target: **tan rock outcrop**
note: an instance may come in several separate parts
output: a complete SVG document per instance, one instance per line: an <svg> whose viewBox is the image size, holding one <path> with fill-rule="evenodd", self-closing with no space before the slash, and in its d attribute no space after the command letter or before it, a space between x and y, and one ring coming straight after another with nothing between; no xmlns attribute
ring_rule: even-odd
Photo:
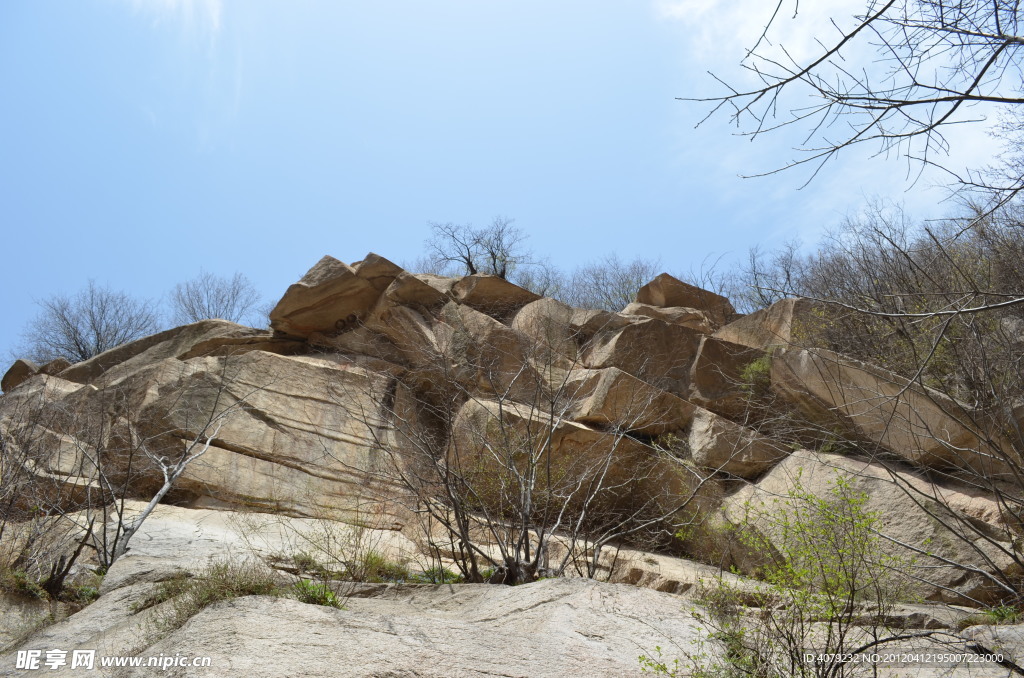
<svg viewBox="0 0 1024 678"><path fill-rule="evenodd" d="M971 414L965 407L946 396L882 369L826 350L777 349L772 353L771 388L795 404L810 418L850 428L856 435L867 439L916 464L939 469L963 469L988 478L1011 473L1000 457L1000 450L990 445L985 434L970 424Z"/></svg>
<svg viewBox="0 0 1024 678"><path fill-rule="evenodd" d="M270 314L271 328L288 336L307 337L316 332L329 334L342 332L361 322L372 308L381 294L401 272L400 268L383 258L371 253L363 261L351 266L326 255L296 283L290 286Z"/></svg>
<svg viewBox="0 0 1024 678"><path fill-rule="evenodd" d="M452 289L455 299L460 303L504 322L510 320L524 305L540 299L539 295L497 276L480 274L467 276L456 282Z"/></svg>
<svg viewBox="0 0 1024 678"><path fill-rule="evenodd" d="M785 458L789 451L784 446L749 429L738 425L703 408L695 408L687 437L688 448L693 462L708 470L724 472L746 479L754 479Z"/></svg>
<svg viewBox="0 0 1024 678"><path fill-rule="evenodd" d="M787 346L806 337L800 337L801 332L807 333L814 318L815 302L802 298L786 298L770 306L733 321L716 331L714 337L727 341L765 351L780 346ZM805 324L803 331L800 324Z"/></svg>
<svg viewBox="0 0 1024 678"><path fill-rule="evenodd" d="M151 446L166 445L169 451L194 439L205 413L237 404L238 408L225 418L208 452L189 467L177 486L178 491L230 505L276 511L289 515L352 515L370 497L390 496L393 488L379 485L373 454L373 433L380 425L380 400L391 376L360 368L344 360L306 356L287 357L256 351L235 357L196 358L186 362L169 360L136 377L130 387L141 398L137 428L151 439ZM187 401L188 409L176 406Z"/></svg>
<svg viewBox="0 0 1024 678"><path fill-rule="evenodd" d="M502 487L514 495L519 491L517 477L528 468L530 456L547 471L536 478L535 501L554 497L557 505L583 502L589 493L596 498L590 510L630 510L636 517L650 519L677 513L689 515L716 502L717 485L710 482L701 487L699 478L673 457L659 452L620 432L599 431L579 423L557 418L556 413L522 403L470 399L460 410L453 426L453 443L462 457L461 468L470 469L465 474L478 497L485 498L484 488ZM496 511L509 496L491 496ZM515 465L515 472L507 465Z"/></svg>
<svg viewBox="0 0 1024 678"><path fill-rule="evenodd" d="M701 339L697 354L691 368L688 399L692 402L724 416L735 419L741 419L748 408L751 385L747 383L744 373L753 362L765 356L762 351L726 341L715 337L706 336Z"/></svg>
<svg viewBox="0 0 1024 678"><path fill-rule="evenodd" d="M436 379L453 379L470 393L508 393L515 397L531 397L537 393L541 377L534 372L530 359L540 354L539 350L529 344L525 337L492 317L462 304L450 302L440 312L433 328L439 350L437 355L427 357L438 368L443 368L444 374L439 373Z"/></svg>
<svg viewBox="0 0 1024 678"><path fill-rule="evenodd" d="M623 315L638 315L655 318L671 324L676 324L691 328L700 332L709 334L714 331L714 325L705 312L696 309L683 307L661 307L638 303L631 303L622 310Z"/></svg>
<svg viewBox="0 0 1024 678"><path fill-rule="evenodd" d="M116 481L127 473L129 458L132 464L131 496L149 497L162 482L162 476L139 448L122 441L144 440L149 453L175 459L186 445L201 441L192 451L200 450L205 436L217 430L208 450L190 466L174 487L178 501L209 501L224 507L244 507L278 511L285 514L351 516L371 497L378 498L394 495L393 488L380 481L375 435L379 435L381 399L393 378L383 362L368 370L340 356L284 356L255 350L239 355L179 359L170 357L140 368L115 383L85 386L41 374L0 401L0 423L5 427L29 427L35 457L48 460L48 471L75 474L78 449L102 450L106 474ZM92 477L94 466L87 466L85 475Z"/></svg>
<svg viewBox="0 0 1024 678"><path fill-rule="evenodd" d="M613 428L629 430L648 435L657 435L673 431L681 431L689 425L695 408L691 403L667 392L656 388L617 368L612 367L598 370L585 369L575 370L568 374L564 390L569 401L568 417L574 421L604 429Z"/></svg>
<svg viewBox="0 0 1024 678"><path fill-rule="evenodd" d="M460 279L427 274L415 274L403 271L395 277L391 284L385 289L383 297L389 307L406 306L427 314L443 305L453 298L452 288Z"/></svg>
<svg viewBox="0 0 1024 678"><path fill-rule="evenodd" d="M9 392L32 376L38 373L40 369L39 365L27 359L17 359L6 372L0 381L0 389L5 393Z"/></svg>
<svg viewBox="0 0 1024 678"><path fill-rule="evenodd" d="M616 367L656 387L684 397L689 393L691 366L696 355L702 334L686 327L666 323L652 318L629 324L619 329L611 329L598 332L584 351L582 365L594 369Z"/></svg>
<svg viewBox="0 0 1024 678"><path fill-rule="evenodd" d="M722 296L681 281L663 272L649 283L640 288L634 303L658 307L682 307L699 310L706 314L716 328L733 320L736 315L735 310L729 300Z"/></svg>
<svg viewBox="0 0 1024 678"><path fill-rule="evenodd" d="M139 370L143 369L164 359L194 353L194 347L208 341L227 338L242 339L267 336L265 332L222 320L205 320L164 331L150 336L139 339L109 350L68 368L59 373L60 378L85 384L94 383L99 386L111 385Z"/></svg>
<svg viewBox="0 0 1024 678"><path fill-rule="evenodd" d="M886 547L903 556L912 572L922 579L913 584L913 592L929 600L968 604L974 601L991 602L1003 595L1002 590L979 572L990 571L992 562L1014 577L1024 573L1000 548L1010 547L999 540L1007 534L1000 527L973 519L955 506L972 507L974 512L998 513L998 508L991 499L972 495L967 487L960 491L954 485L936 486L922 477L892 469L866 460L803 450L790 454L756 483L724 499L723 510L731 521L740 525L749 515L753 526L770 536L774 535L772 521L764 518L774 514L784 518L785 501L798 501L790 493L809 494L822 499L830 499L834 481L841 476L849 479L852 491L865 493L867 501L861 510L877 516ZM757 554L746 554L742 567L746 570L757 565ZM919 550L902 549L898 544L907 544Z"/></svg>
<svg viewBox="0 0 1024 678"><path fill-rule="evenodd" d="M559 353L574 365L578 364L582 353L590 347L596 335L623 328L635 321L620 314L597 310L576 309L551 298L541 298L524 306L515 316L511 323L512 328L528 337L532 345Z"/></svg>

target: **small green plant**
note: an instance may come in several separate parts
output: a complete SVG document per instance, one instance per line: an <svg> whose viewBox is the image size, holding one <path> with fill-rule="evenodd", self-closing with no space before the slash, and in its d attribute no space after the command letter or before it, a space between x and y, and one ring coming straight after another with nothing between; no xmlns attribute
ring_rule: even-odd
<svg viewBox="0 0 1024 678"><path fill-rule="evenodd" d="M375 583L388 582L402 582L410 579L410 573L408 568L405 564L390 560L386 555L373 549L368 549L354 562L349 565L346 574L350 580Z"/></svg>
<svg viewBox="0 0 1024 678"><path fill-rule="evenodd" d="M85 584L80 585L76 585L67 586L61 595L61 599L69 602L78 607L83 607L95 601L100 595L99 587Z"/></svg>
<svg viewBox="0 0 1024 678"><path fill-rule="evenodd" d="M193 577L185 573L162 582L153 595L135 606L134 612L165 602L167 606L156 624L164 630L178 629L190 618L210 605L220 601L252 595L277 595L280 590L275 574L261 562L252 560L238 562L228 560L214 562Z"/></svg>
<svg viewBox="0 0 1024 678"><path fill-rule="evenodd" d="M4 591L12 594L44 600L48 600L49 596L36 579L27 572L19 569L6 569L0 569L0 591Z"/></svg>
<svg viewBox="0 0 1024 678"><path fill-rule="evenodd" d="M1024 618L1024 614L1016 607L1009 605L999 605L969 616L959 621L956 626L959 631L970 626L981 625L992 625L1013 624L1020 623Z"/></svg>
<svg viewBox="0 0 1024 678"><path fill-rule="evenodd" d="M662 647L656 646L654 650L657 658L640 655L638 658L642 673L652 673L656 675L662 675L674 678L681 676L678 657L672 661L670 665L663 660Z"/></svg>
<svg viewBox="0 0 1024 678"><path fill-rule="evenodd" d="M337 594L328 586L327 582L317 582L309 580L300 580L293 585L292 591L298 601L303 603L338 608L343 608L343 605Z"/></svg>
<svg viewBox="0 0 1024 678"><path fill-rule="evenodd" d="M1000 605L986 610L984 614L994 620L995 624L1013 624L1021 621L1022 615L1021 611L1014 606L1006 605Z"/></svg>
<svg viewBox="0 0 1024 678"><path fill-rule="evenodd" d="M296 554L292 557L292 562L298 573L312 574L322 578L326 578L330 576L330 571L312 554L303 551Z"/></svg>
<svg viewBox="0 0 1024 678"><path fill-rule="evenodd" d="M462 576L445 567L437 566L428 569L421 573L416 574L411 577L411 581L420 583L441 584L451 584L460 583L464 580ZM481 573L485 580L493 574L493 569L488 574Z"/></svg>
<svg viewBox="0 0 1024 678"><path fill-rule="evenodd" d="M746 515L737 528L737 537L750 553L763 557L757 572L764 583L757 590L720 580L702 590L699 598L702 608L693 612L695 619L708 631L704 642L715 645L718 651L688 656L695 676L746 675L767 678L826 676L833 678L853 675L862 668L842 658L859 650L856 638L870 638L873 649L896 639L901 631L885 626L890 611L906 594L911 580L906 573L913 562L890 553L878 531L879 515L866 509L867 495L855 489L850 478L838 475L820 496L804 489L799 475L787 496L756 507L747 504ZM806 661L806 654L813 645L814 652L830 659L821 663Z"/></svg>
<svg viewBox="0 0 1024 678"><path fill-rule="evenodd" d="M766 354L745 365L740 374L741 388L751 396L762 396L768 393L771 383L772 358L770 354Z"/></svg>

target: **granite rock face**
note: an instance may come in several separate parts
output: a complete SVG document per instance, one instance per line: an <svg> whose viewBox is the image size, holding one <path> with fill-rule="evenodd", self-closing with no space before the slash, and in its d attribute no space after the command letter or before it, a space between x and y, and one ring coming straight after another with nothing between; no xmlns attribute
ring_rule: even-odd
<svg viewBox="0 0 1024 678"><path fill-rule="evenodd" d="M412 273L373 253L350 265L326 256L288 288L270 315L273 332L216 320L202 321L140 339L74 365L17 363L4 376L0 428L13 448L31 452L31 472L44 480L68 479L79 494L68 493L65 508L72 508L90 486L89 465L101 458L110 476L127 482L134 497L149 497L163 477L149 459L204 448L166 499L187 507L274 512L286 516L359 521L369 502L386 502L378 518L389 529L410 531L412 512L385 448L429 450L434 459L461 444L483 470L508 451L488 447L487 430L503 426L521 440L521 451L552 449L562 473L580 464L602 469L623 488L602 510L623 512L654 497L700 494L684 513L689 521L738 521L736 506L762 495L786 491L785 478L797 468L828 468L872 479L859 484L881 510L881 528L910 544L918 526L936 543L953 545L940 556L967 564L974 574L946 572L921 594L927 598L995 600L983 573L1012 567L1001 559L999 544L1013 554L1015 529L1003 506L969 490L971 474L995 477L1009 472L1004 461L1011 451L998 436L971 425L969 407L873 366L825 351L791 346L802 320L813 316L813 304L793 299L739 319L728 299L662 274L645 286L622 313L573 308L489 275L456 278ZM769 418L799 417L827 437L842 434L859 445L826 465ZM931 504L900 499L900 485L925 488L950 514L937 522ZM781 409L756 407L760 396L774 397ZM959 531L966 524L998 551ZM481 511L501 508L482 495ZM640 468L643 482L627 481ZM263 601L244 614L273 605ZM737 566L755 568L737 555Z"/></svg>

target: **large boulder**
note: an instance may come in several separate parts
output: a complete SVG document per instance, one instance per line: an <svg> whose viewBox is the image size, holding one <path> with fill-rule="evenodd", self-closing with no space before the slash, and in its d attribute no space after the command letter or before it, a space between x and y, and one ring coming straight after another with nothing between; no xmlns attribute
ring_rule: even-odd
<svg viewBox="0 0 1024 678"><path fill-rule="evenodd" d="M788 298L779 301L767 308L762 309L733 321L717 330L714 336L719 339L765 351L780 346L787 346L808 337L802 335L808 332L815 317L816 302L802 298Z"/></svg>
<svg viewBox="0 0 1024 678"><path fill-rule="evenodd" d="M762 351L706 335L701 340L696 357L691 367L688 399L692 402L724 416L734 419L743 418L749 406L752 386L750 382L752 365L756 365L756 361L765 359Z"/></svg>
<svg viewBox="0 0 1024 678"><path fill-rule="evenodd" d="M538 393L538 388L542 386L541 377L534 372L531 362L539 353L524 336L490 316L455 302L450 302L438 313L438 321L432 325L438 348L437 355L429 355L426 368L436 371L435 381L453 381L468 393L494 393L509 394L517 398L525 398Z"/></svg>
<svg viewBox="0 0 1024 678"><path fill-rule="evenodd" d="M456 282L452 289L455 299L461 303L504 322L512 318L518 310L529 303L540 299L539 295L497 276L480 274L467 276Z"/></svg>
<svg viewBox="0 0 1024 678"><path fill-rule="evenodd" d="M695 407L690 403L670 393L658 389L615 367L596 370L584 369L568 372L564 390L568 403L568 417L577 422L606 430L613 429L628 430L647 435L655 435L684 430L690 423Z"/></svg>
<svg viewBox="0 0 1024 678"><path fill-rule="evenodd" d="M0 389L6 394L28 379L38 373L40 369L39 365L30 360L24 359L17 359L6 372L0 381Z"/></svg>
<svg viewBox="0 0 1024 678"><path fill-rule="evenodd" d="M32 379L52 381L31 389L29 384L0 400L0 424L23 427L30 421L34 456L46 460L45 471L73 475L79 467L87 479L94 476L95 464L82 464L81 454L99 455L106 475L114 482L130 481L130 496L149 498L164 481L150 457L177 458L184 452L202 452L179 478L171 495L176 501L215 506L279 511L288 515L349 517L368 499L392 496L393 487L381 480L378 436L386 436L381 420L382 399L394 377L383 370L366 369L341 356L285 356L255 350L239 355L178 359L171 356L134 372L114 384L81 386L55 377L37 376ZM396 514L392 522L404 520Z"/></svg>
<svg viewBox="0 0 1024 678"><path fill-rule="evenodd" d="M899 556L916 579L908 593L929 600L962 604L993 603L1006 594L985 572L998 578L997 568L1009 577L1019 579L1024 573L1008 554L1012 550L1006 525L982 522L974 515L999 515L999 507L992 499L976 494L970 486L938 485L924 477L884 466L868 460L802 450L790 454L754 484L746 486L723 501L723 511L732 523L759 530L770 539L782 539L781 524L793 520L793 504L803 501L800 497L808 495L824 500L833 500L836 478L845 477L853 493L863 493L867 500L860 510L877 518L883 549ZM766 554L743 554L740 548L734 553L744 571L756 570Z"/></svg>
<svg viewBox="0 0 1024 678"><path fill-rule="evenodd" d="M704 312L715 327L719 327L733 320L737 314L730 301L725 297L681 281L666 273L662 273L653 280L640 288L634 303L658 307L683 307Z"/></svg>
<svg viewBox="0 0 1024 678"><path fill-rule="evenodd" d="M385 290L382 297L382 301L386 302L388 307L403 306L409 306L420 312L428 315L435 310L453 298L453 288L460 279L428 274L416 274L402 271Z"/></svg>
<svg viewBox="0 0 1024 678"><path fill-rule="evenodd" d="M199 355L195 347L206 345L212 352L219 344L215 340L230 339L266 341L270 338L263 331L222 320L205 320L174 328L130 342L97 355L90 359L71 366L59 373L61 379L100 386L112 385L134 373L167 358L176 358L187 355Z"/></svg>
<svg viewBox="0 0 1024 678"><path fill-rule="evenodd" d="M700 467L717 472L723 472L746 479L754 479L785 458L789 451L785 446L702 408L695 408L687 436L687 444L692 460Z"/></svg>
<svg viewBox="0 0 1024 678"><path fill-rule="evenodd" d="M1003 460L1003 448L993 445L989 435L972 424L972 413L964 406L945 395L875 366L822 349L804 350L778 348L772 353L770 375L772 390L797 406L805 416L831 426L839 426L915 464L941 470L957 469L986 477L1011 476L1012 470Z"/></svg>
<svg viewBox="0 0 1024 678"><path fill-rule="evenodd" d="M709 334L714 331L714 326L707 313L696 309L683 307L661 307L638 303L631 303L622 310L623 315L638 315L655 318L669 323L682 325L701 332Z"/></svg>
<svg viewBox="0 0 1024 678"><path fill-rule="evenodd" d="M362 261L350 266L330 256L325 256L296 283L290 286L270 314L271 328L285 335L305 338L315 332L331 334L341 332L364 319L382 293L402 271L400 267L383 258L371 253Z"/></svg>
<svg viewBox="0 0 1024 678"><path fill-rule="evenodd" d="M503 510L509 501L521 502L520 490L529 486L538 510L542 501L551 501L550 510L579 510L589 500L590 520L600 520L601 515L620 516L623 511L637 520L662 520L667 524L690 517L701 508L707 509L716 499L717 486L694 473L679 460L644 444L620 431L602 431L561 418L558 413L542 406L505 401L471 399L462 406L453 424L452 445L474 500L489 503L491 510ZM544 469L531 480L530 469Z"/></svg>
<svg viewBox="0 0 1024 678"><path fill-rule="evenodd" d="M524 306L515 316L511 323L511 328L527 336L532 345L561 354L574 365L578 363L582 355L598 333L619 330L635 321L619 314L599 310L577 309L551 298L541 298Z"/></svg>
<svg viewBox="0 0 1024 678"><path fill-rule="evenodd" d="M596 369L615 367L657 387L683 397L688 395L690 383L690 370L702 336L700 332L683 326L670 324L652 318L629 324L621 328L604 330L596 334L584 351L582 363L584 367Z"/></svg>

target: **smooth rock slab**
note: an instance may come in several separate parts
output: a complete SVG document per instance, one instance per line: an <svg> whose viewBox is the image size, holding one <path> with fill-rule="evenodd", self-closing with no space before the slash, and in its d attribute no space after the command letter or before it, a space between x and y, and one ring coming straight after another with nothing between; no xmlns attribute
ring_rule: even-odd
<svg viewBox="0 0 1024 678"><path fill-rule="evenodd" d="M166 675L203 677L270 676L416 676L425 677L499 676L562 677L571 676L640 676L639 654L652 654L655 646L696 651L697 624L674 596L623 585L603 584L587 580L554 579L516 587L477 585L422 587L394 591L388 598L350 599L344 610L307 605L291 600L257 597L237 599L208 608L166 639L146 649L143 654L173 654L186 648L191 655L212 657L212 667L169 671ZM129 676L151 675L140 669Z"/></svg>

